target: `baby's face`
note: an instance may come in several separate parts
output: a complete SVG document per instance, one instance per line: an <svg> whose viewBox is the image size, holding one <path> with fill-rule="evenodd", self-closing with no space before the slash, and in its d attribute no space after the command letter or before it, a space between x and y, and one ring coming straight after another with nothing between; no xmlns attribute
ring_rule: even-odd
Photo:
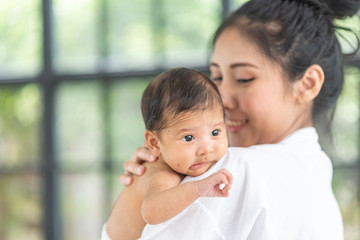
<svg viewBox="0 0 360 240"><path fill-rule="evenodd" d="M176 116L176 119L166 128L160 131L160 139L159 143L161 155L164 161L174 170L179 173L192 176L198 176L205 172L226 153L228 147L228 143L224 121L223 111L220 106L213 109L200 112L192 112L182 113Z"/></svg>

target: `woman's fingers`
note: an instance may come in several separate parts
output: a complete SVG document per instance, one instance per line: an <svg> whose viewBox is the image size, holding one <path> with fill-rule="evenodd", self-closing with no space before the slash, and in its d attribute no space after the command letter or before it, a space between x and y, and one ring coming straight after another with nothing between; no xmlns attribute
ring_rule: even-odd
<svg viewBox="0 0 360 240"><path fill-rule="evenodd" d="M127 161L124 163L125 173L126 174L131 175L133 174L138 175L142 175L145 171L145 167L140 164L140 162L134 162L130 160L131 161Z"/></svg>
<svg viewBox="0 0 360 240"><path fill-rule="evenodd" d="M145 167L135 162L133 162L130 160L129 160L124 163L125 173L119 176L119 181L124 185L131 185L133 181L133 175L142 175L145 171L146 170Z"/></svg>
<svg viewBox="0 0 360 240"><path fill-rule="evenodd" d="M119 179L120 183L126 186L131 185L131 184L133 181L133 177L129 175L123 174L119 176Z"/></svg>
<svg viewBox="0 0 360 240"><path fill-rule="evenodd" d="M141 165L145 162L153 162L158 159L157 158L151 154L150 150L146 147L141 147L137 148L134 154L131 158L131 159L127 161L124 163L125 173L128 173L138 175L142 175L145 171L145 167Z"/></svg>
<svg viewBox="0 0 360 240"><path fill-rule="evenodd" d="M148 162L155 162L153 161L157 160L157 156L156 158L147 147L140 147L136 149L135 153L132 158L135 162L139 163Z"/></svg>
<svg viewBox="0 0 360 240"><path fill-rule="evenodd" d="M141 165L145 162L153 162L157 160L157 159L158 158L151 154L150 150L145 146L137 148L133 156L127 161L124 164L125 173L121 175L120 174L119 180L122 184L126 185L130 185L133 181L133 175L143 175L146 169L145 166Z"/></svg>

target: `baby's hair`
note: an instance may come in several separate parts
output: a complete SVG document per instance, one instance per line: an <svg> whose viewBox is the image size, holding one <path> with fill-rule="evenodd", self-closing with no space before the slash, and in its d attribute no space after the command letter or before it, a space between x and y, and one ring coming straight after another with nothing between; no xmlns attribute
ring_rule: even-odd
<svg viewBox="0 0 360 240"><path fill-rule="evenodd" d="M195 70L184 68L174 68L160 74L151 81L143 93L141 103L141 109L146 129L154 131L162 130L168 126L170 121L180 113L203 111L209 109L219 107L223 109L223 106L220 94L215 84L205 75Z"/></svg>
<svg viewBox="0 0 360 240"><path fill-rule="evenodd" d="M325 81L319 94L314 101L312 113L313 120L322 118L322 124L330 127L335 104L342 89L343 83L343 56L338 39L336 37L335 32L337 28L333 23L334 18L342 18L356 14L360 4L359 0L251 0L245 4L232 14L220 25L215 34L213 40L214 45L222 32L229 28L235 28L242 34L247 37L256 44L261 52L280 65L289 82L299 80L310 66L314 64L320 65L324 71Z"/></svg>

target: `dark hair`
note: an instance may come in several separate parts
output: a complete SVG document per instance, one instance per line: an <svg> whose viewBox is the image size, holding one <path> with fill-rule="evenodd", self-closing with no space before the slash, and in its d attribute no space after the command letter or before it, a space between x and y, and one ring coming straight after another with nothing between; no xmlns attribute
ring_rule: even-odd
<svg viewBox="0 0 360 240"><path fill-rule="evenodd" d="M191 112L202 111L209 108L215 107L219 107L223 108L223 106L220 94L215 84L205 75L195 70L184 68L176 68L163 72L152 80L143 93L141 103L141 109L146 129L151 130L160 130L167 127L170 119L174 118L177 114L190 111Z"/></svg>
<svg viewBox="0 0 360 240"><path fill-rule="evenodd" d="M313 64L317 64L321 66L324 72L325 80L322 88L313 105L312 116L314 121L321 118L322 124L327 123L326 125L330 127L336 101L342 89L343 83L343 55L338 41L335 34L336 28L332 23L335 18L341 18L354 15L359 8L360 0L255 0L251 0L245 4L229 16L220 26L215 33L213 40L213 45L224 30L230 27L235 27L242 33L257 44L258 48L271 59L279 64L290 82L300 79L308 68Z"/></svg>

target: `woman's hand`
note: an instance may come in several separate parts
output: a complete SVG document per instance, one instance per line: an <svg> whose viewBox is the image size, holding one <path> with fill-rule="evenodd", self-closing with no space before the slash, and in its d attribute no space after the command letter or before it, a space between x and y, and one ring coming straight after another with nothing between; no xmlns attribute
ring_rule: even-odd
<svg viewBox="0 0 360 240"><path fill-rule="evenodd" d="M146 169L142 164L145 162L153 162L157 160L157 159L158 158L151 154L150 150L145 146L144 146L137 148L135 152L131 158L124 163L125 174L120 175L119 180L122 184L126 185L130 185L133 181L133 174L138 175L143 175Z"/></svg>

